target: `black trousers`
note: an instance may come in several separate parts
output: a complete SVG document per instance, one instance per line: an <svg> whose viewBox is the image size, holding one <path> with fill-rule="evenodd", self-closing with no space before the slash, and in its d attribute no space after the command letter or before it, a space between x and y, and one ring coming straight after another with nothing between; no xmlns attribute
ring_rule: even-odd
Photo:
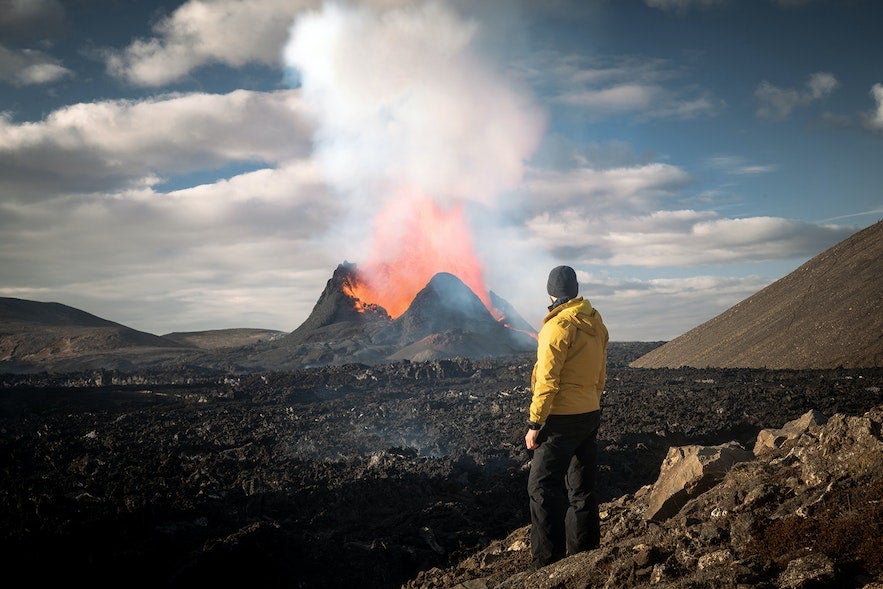
<svg viewBox="0 0 883 589"><path fill-rule="evenodd" d="M600 411L572 415L550 415L538 435L539 446L534 450L528 482L531 520L531 550L534 563L544 566L565 556L598 547L600 543L600 525L597 497L594 490L597 464L597 434L600 422Z"/></svg>

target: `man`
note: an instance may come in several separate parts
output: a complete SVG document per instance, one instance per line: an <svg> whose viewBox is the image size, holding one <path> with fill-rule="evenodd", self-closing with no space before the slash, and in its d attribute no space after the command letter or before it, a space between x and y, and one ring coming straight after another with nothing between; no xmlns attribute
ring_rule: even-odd
<svg viewBox="0 0 883 589"><path fill-rule="evenodd" d="M530 405L526 447L534 452L528 481L531 521L531 549L534 569L545 566L568 555L598 547L600 542L600 526L597 500L594 490L596 463L596 437L600 421L600 398L605 385L608 333L599 312L584 298L578 295L578 283L574 269L568 266L558 266L550 272L546 288L552 301L538 336L537 358L531 378L532 401Z"/></svg>

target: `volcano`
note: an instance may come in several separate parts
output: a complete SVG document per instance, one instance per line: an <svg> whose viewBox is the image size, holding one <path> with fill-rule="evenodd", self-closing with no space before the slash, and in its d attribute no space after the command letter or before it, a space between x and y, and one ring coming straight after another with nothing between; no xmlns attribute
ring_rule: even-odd
<svg viewBox="0 0 883 589"><path fill-rule="evenodd" d="M404 313L394 319L382 306L361 300L352 294L359 280L358 267L345 261L336 268L307 319L302 324L255 360L262 364L275 365L323 366L359 362L369 364L392 360L420 361L459 357L475 359L513 355L535 350L536 332L509 303L494 293L490 293L495 313L491 313L477 295L455 275L445 272L436 273L426 286L416 294Z"/></svg>

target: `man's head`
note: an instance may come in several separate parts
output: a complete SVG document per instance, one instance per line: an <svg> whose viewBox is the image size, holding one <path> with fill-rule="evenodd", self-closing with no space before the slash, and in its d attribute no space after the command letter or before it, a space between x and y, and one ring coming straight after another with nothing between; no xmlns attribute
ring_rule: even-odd
<svg viewBox="0 0 883 589"><path fill-rule="evenodd" d="M577 296L579 289L577 278L574 269L568 266L559 266L552 269L549 275L547 283L547 290L548 294L556 299L567 298L573 298Z"/></svg>

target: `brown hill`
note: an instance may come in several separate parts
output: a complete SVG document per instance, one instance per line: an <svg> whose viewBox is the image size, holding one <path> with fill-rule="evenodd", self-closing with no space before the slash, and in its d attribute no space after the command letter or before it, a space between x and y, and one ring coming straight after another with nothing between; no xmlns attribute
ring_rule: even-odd
<svg viewBox="0 0 883 589"><path fill-rule="evenodd" d="M161 336L185 346L191 346L208 350L242 347L261 342L272 341L284 335L286 333L276 330L253 328L230 328L191 332L174 332Z"/></svg>
<svg viewBox="0 0 883 589"><path fill-rule="evenodd" d="M127 350L165 350L185 347L180 343L158 336L127 327L60 303L48 303L12 298L0 298L0 369L10 369L20 365L48 364L83 356Z"/></svg>
<svg viewBox="0 0 883 589"><path fill-rule="evenodd" d="M717 316L632 362L630 366L639 368L712 367L736 367L781 369L854 368L883 366L883 314L880 309L883 286L883 221L879 221L813 258L789 274Z"/></svg>

